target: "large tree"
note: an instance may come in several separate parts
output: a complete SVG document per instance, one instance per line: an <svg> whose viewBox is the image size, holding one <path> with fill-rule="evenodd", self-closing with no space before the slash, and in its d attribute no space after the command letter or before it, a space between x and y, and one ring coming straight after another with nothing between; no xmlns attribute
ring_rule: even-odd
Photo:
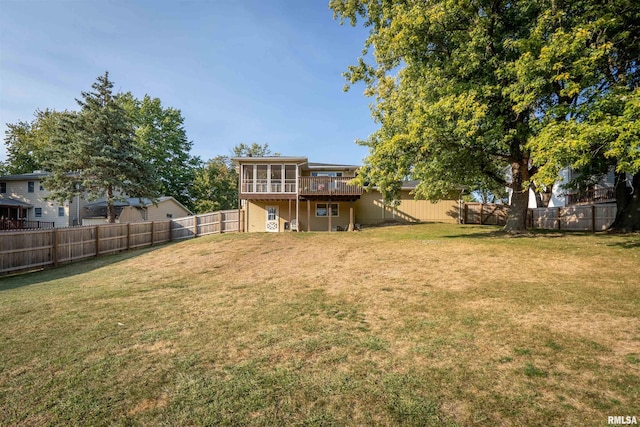
<svg viewBox="0 0 640 427"><path fill-rule="evenodd" d="M533 54L521 59L519 66L522 85L514 91L520 99L539 98L539 110L544 112L538 119L540 130L530 142L535 162L541 166L537 179L549 185L556 177L561 168L569 166L576 172L570 186L575 189L584 189L612 169L616 171L616 191L617 215L612 228L621 231L640 230L640 197L637 190L640 184L640 3L634 0L554 2L538 21L529 42Z"/></svg>
<svg viewBox="0 0 640 427"><path fill-rule="evenodd" d="M21 121L17 123L13 124L8 123L4 141L7 148L7 169L10 174L17 174L31 173L34 171L43 169L47 153L46 147L55 136L61 121L67 118L73 118L76 113L67 111L59 112L47 109L43 111L38 110L34 115L34 119L30 122Z"/></svg>
<svg viewBox="0 0 640 427"><path fill-rule="evenodd" d="M567 21L572 35L581 36L580 24L590 22L599 4L608 3L613 11L621 13L620 4L631 5L631 0L623 2L540 0L503 1L499 0L403 0L391 2L384 0L331 0L330 6L341 20L356 24L361 17L370 30L363 57L345 73L350 83L362 81L367 85L366 94L376 98L372 116L382 127L364 143L371 148L360 179L378 186L390 201L399 190L401 179L408 175L421 181L415 195L432 199L442 198L453 185L473 186L474 182L488 179L512 189L511 207L505 228L508 232L525 230L529 187L533 184L548 189L549 183L535 177L541 163L534 163L532 156L538 148L530 143L549 125L566 120L561 111L576 100L574 78L567 78L567 68L584 66L576 55L574 63L548 61L545 67L541 62L554 56L553 33ZM597 82L588 82L588 71L584 71L584 88L576 97L584 97ZM531 63L539 60L540 67L532 69Z"/></svg>
<svg viewBox="0 0 640 427"><path fill-rule="evenodd" d="M228 156L218 156L208 161L196 171L192 193L194 197L193 205L196 212L201 213L223 210L234 209L238 207L238 175Z"/></svg>
<svg viewBox="0 0 640 427"><path fill-rule="evenodd" d="M157 180L153 171L143 159L140 149L134 144L134 129L126 111L121 106L116 95L112 93L113 84L106 73L92 85L93 92L82 92L82 100L77 100L80 110L77 116L66 118L61 122L55 137L48 146L49 153L46 157L45 167L52 175L43 182L53 199L66 200L81 192L86 193L89 200L105 198L107 205L107 222L115 222L115 202L124 195L131 197L149 198L153 199L158 196Z"/></svg>
<svg viewBox="0 0 640 427"><path fill-rule="evenodd" d="M163 107L159 98L152 98L146 94L141 101L128 92L119 96L120 101L132 120L135 130L135 144L140 150L143 160L151 166L158 180L159 190L163 195L169 195L174 197L182 203L193 209L190 192L194 181L196 169L200 164L200 159L189 154L193 143L187 139L184 123L180 110L170 107Z"/></svg>

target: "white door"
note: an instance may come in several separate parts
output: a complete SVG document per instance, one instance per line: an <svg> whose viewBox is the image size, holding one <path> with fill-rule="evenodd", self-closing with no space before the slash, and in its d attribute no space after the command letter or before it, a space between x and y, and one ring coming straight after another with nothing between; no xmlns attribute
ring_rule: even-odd
<svg viewBox="0 0 640 427"><path fill-rule="evenodd" d="M266 206L266 214L267 212L266 220L266 224L265 228L267 232L279 232L278 206Z"/></svg>

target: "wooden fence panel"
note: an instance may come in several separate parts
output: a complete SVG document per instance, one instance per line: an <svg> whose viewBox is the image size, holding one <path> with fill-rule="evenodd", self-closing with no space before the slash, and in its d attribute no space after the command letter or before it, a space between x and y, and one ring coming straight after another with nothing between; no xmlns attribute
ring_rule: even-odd
<svg viewBox="0 0 640 427"><path fill-rule="evenodd" d="M99 255L107 254L125 250L127 249L127 228L128 224L108 224L110 225L97 226L98 240L96 244Z"/></svg>
<svg viewBox="0 0 640 427"><path fill-rule="evenodd" d="M227 211L221 211L221 232L225 233L228 232L239 232L239 210L229 210Z"/></svg>
<svg viewBox="0 0 640 427"><path fill-rule="evenodd" d="M579 231L602 231L607 229L614 221L617 207L613 204L603 204L601 205L579 205L560 208L538 208L530 210L532 214L533 218L532 224L533 228L548 229L561 229Z"/></svg>
<svg viewBox="0 0 640 427"><path fill-rule="evenodd" d="M532 223L532 228L549 229L554 229L558 228L560 224L558 218L560 208L538 208L534 209L531 209Z"/></svg>
<svg viewBox="0 0 640 427"><path fill-rule="evenodd" d="M96 227L76 227L72 228L56 229L56 234L57 257L56 261L60 263L76 261L91 257L97 256L96 247Z"/></svg>
<svg viewBox="0 0 640 427"><path fill-rule="evenodd" d="M186 218L176 219L171 221L171 230L172 240L178 240L192 238L196 237L196 216L184 217Z"/></svg>
<svg viewBox="0 0 640 427"><path fill-rule="evenodd" d="M29 268L36 268L54 264L54 246L55 232L52 228L45 230L1 232L2 240L0 247L0 272L8 273Z"/></svg>
<svg viewBox="0 0 640 427"><path fill-rule="evenodd" d="M608 229L614 222L617 210L617 206L613 204L605 204L601 205L596 205L594 210L595 216L594 226L596 231L602 231Z"/></svg>
<svg viewBox="0 0 640 427"><path fill-rule="evenodd" d="M602 204L600 205L579 205L564 207L538 208L529 210L529 223L532 228L547 229L559 229L579 231L604 231L614 222L617 207L613 204ZM502 205L492 205L477 203L465 203L463 207L463 223L468 224L478 224L501 225L505 224L508 206Z"/></svg>
<svg viewBox="0 0 640 427"><path fill-rule="evenodd" d="M591 206L571 206L560 209L560 227L565 230L586 231L592 230L592 225Z"/></svg>
<svg viewBox="0 0 640 427"><path fill-rule="evenodd" d="M151 222L146 222L142 223L129 223L129 241L128 248L133 249L147 246L151 246L153 242L152 239L152 226L155 224Z"/></svg>
<svg viewBox="0 0 640 427"><path fill-rule="evenodd" d="M185 239L215 233L238 231L238 210L222 211L184 218L150 222L136 223L109 224L57 229L8 231L0 232L0 275L76 261L88 258L142 247L146 247L175 240Z"/></svg>
<svg viewBox="0 0 640 427"><path fill-rule="evenodd" d="M153 244L159 244L169 242L171 239L171 220L167 220L165 221L160 221L154 222L153 233Z"/></svg>
<svg viewBox="0 0 640 427"><path fill-rule="evenodd" d="M197 236L206 235L220 233L220 223L221 225L220 219L222 215L222 212L215 212L211 213L205 214L195 216L197 219Z"/></svg>
<svg viewBox="0 0 640 427"><path fill-rule="evenodd" d="M463 209L463 223L468 224L500 225L505 225L507 212L509 207L505 205L474 203L465 203Z"/></svg>

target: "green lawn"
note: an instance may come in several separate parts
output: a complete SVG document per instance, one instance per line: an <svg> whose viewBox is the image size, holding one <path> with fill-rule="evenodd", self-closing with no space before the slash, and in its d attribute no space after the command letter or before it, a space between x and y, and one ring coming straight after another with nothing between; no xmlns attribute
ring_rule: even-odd
<svg viewBox="0 0 640 427"><path fill-rule="evenodd" d="M395 425L436 426L607 425L608 415L640 416L640 236L547 232L525 237L505 237L492 227L426 224L366 229L355 233L230 234L214 236L96 259L56 269L0 279L0 425Z"/></svg>

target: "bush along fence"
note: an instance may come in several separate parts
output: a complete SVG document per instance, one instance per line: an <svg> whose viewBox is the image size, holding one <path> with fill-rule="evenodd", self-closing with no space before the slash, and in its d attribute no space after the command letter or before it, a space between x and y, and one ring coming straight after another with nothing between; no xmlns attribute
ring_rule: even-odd
<svg viewBox="0 0 640 427"><path fill-rule="evenodd" d="M616 213L616 204L596 204L594 205L576 205L565 207L537 208L528 210L528 224L529 228L583 231L604 231L613 223ZM504 205L473 203L465 203L462 210L462 224L504 225L509 207Z"/></svg>
<svg viewBox="0 0 640 427"><path fill-rule="evenodd" d="M185 239L193 238L211 234L241 231L243 211L229 210L197 215L172 220L135 223L112 224L40 230L29 230L0 232L0 275L48 267L54 267L60 264L74 262L93 257Z"/></svg>

